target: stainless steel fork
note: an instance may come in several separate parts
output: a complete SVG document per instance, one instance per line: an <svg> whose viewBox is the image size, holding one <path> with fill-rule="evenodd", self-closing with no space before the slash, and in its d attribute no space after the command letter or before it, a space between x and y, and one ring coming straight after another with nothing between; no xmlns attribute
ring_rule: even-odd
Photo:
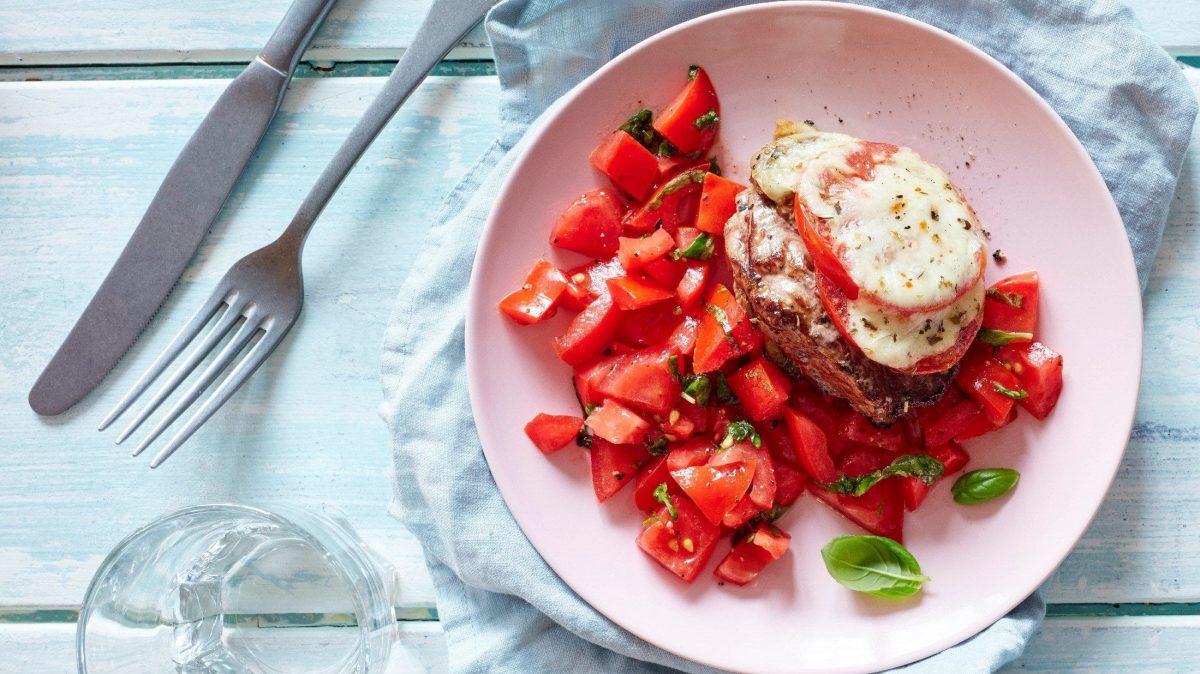
<svg viewBox="0 0 1200 674"><path fill-rule="evenodd" d="M102 431L119 418L186 349L215 317L215 322L117 438L117 444L127 439L187 378L230 333L234 334L132 453L137 456L195 403L225 372L225 377L150 462L151 469L160 465L224 404L280 344L297 319L303 303L301 253L308 232L355 163L421 81L455 44L475 25L498 0L435 0L412 42L377 96L319 177L285 231L276 241L242 258L224 275L213 293L99 426Z"/></svg>

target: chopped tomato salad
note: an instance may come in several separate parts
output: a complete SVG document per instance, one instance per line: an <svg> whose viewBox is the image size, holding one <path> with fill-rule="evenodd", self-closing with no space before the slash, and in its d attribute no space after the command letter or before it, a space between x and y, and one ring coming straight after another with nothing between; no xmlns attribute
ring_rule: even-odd
<svg viewBox="0 0 1200 674"><path fill-rule="evenodd" d="M1039 279L1035 271L1008 277L987 290L979 335L955 355L962 356L953 384L935 404L915 409L889 428L878 428L843 401L827 395L763 335L728 286L722 235L744 186L721 176L716 159L708 156L720 129L720 107L713 83L702 68L692 67L683 89L659 115L643 109L600 139L589 160L605 185L574 198L553 225L548 239L565 265L537 259L520 287L501 300L498 308L518 325L542 323L562 309L573 314L549 345L571 371L581 415L538 413L524 428L533 445L547 456L575 443L589 454L594 495L603 503L625 490L645 515L635 544L652 560L685 582L693 582L720 551L713 575L722 583L745 586L788 552L791 539L777 520L806 492L866 532L902 542L905 514L919 509L940 482L964 469L971 459L963 443L1012 423L1022 409L1040 421L1052 412L1063 386L1063 358L1036 339ZM853 298L859 291L835 255L821 241L801 203L796 202L800 231L828 285L829 296Z"/></svg>

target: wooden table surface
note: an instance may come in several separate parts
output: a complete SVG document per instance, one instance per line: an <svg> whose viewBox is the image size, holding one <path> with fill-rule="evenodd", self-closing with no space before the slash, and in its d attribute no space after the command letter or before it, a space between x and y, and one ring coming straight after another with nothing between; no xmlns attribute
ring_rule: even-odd
<svg viewBox="0 0 1200 674"><path fill-rule="evenodd" d="M393 298L435 208L495 135L498 86L483 31L475 31L415 94L347 180L312 234L306 257L307 308L289 339L246 388L173 459L153 473L94 427L231 263L275 236L374 94L415 30L427 1L344 0L335 7L305 60L278 117L191 267L145 335L98 390L65 416L42 420L24 402L28 389L104 276L185 140L228 82L263 44L288 4L287 0L175 2L149 0L7 0L0 8L0 344L0 621L0 672L63 672L73 669L74 620L86 585L105 554L126 534L164 512L203 501L337 507L405 579L398 611L402 633L391 671L447 671L434 595L416 541L389 516L388 437L378 416L380 343ZM1200 146L1190 153L1147 293L1144 371L1137 421L1121 471L1093 526L1049 584L1050 618L1013 671L1200 672L1200 342ZM1137 0L1130 5L1151 35L1185 63L1200 65L1200 2ZM1188 69L1189 81L1200 91L1200 70Z"/></svg>

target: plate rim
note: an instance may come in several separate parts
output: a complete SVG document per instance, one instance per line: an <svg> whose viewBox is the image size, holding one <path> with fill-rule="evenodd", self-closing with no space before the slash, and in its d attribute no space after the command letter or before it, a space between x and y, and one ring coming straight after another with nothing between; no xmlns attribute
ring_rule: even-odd
<svg viewBox="0 0 1200 674"><path fill-rule="evenodd" d="M887 669L915 662L957 645L987 629L1041 587L1062 564L1086 533L1108 496L1124 458L1136 416L1144 359L1144 306L1134 258L1118 207L1100 172L1078 138L1054 108L1026 82L993 56L967 41L936 26L896 12L858 4L825 0L779 0L730 8L704 14L649 36L608 61L553 102L529 127L513 149L523 147L499 189L485 221L471 269L464 326L464 339L468 393L481 450L501 497L517 525L535 551L560 580L597 612L634 636L690 662L718 668L737 668L737 663L699 659L635 631L590 598L597 593L575 587L543 554L516 512L509 505L505 492L491 467L491 462L477 420L487 415L481 404L483 358L474 352L482 346L472 318L488 306L479 279L484 262L478 251L488 249L498 233L497 205L508 200L516 187L516 180L552 125L569 105L602 76L668 36L707 22L721 21L735 15L782 11L829 11L901 23L951 43L987 64L1028 96L1069 141L1070 150L1090 168L1086 177L1108 197L1102 206L1122 228L1127 245L1122 248L1123 269L1114 271L1132 284L1137 328L1131 348L1137 353L1134 381L1123 424L1125 443L1103 479L1105 488L1078 529L1070 532L1070 542L1047 571L1031 586L1011 593L1015 598L981 627L970 626L944 634L922 649L898 657L884 658L872 664L873 669ZM835 668L820 671L847 674L864 670L850 668Z"/></svg>

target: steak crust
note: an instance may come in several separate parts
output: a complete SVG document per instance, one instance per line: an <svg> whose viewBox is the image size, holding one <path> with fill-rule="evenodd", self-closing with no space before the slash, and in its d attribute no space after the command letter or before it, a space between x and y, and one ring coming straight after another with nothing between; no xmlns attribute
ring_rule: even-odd
<svg viewBox="0 0 1200 674"><path fill-rule="evenodd" d="M860 349L843 338L822 305L817 293L814 266L796 229L791 209L777 207L755 185L739 194L736 212L726 224L725 243L738 301L757 321L758 327L811 379L829 394L846 399L852 407L878 425L890 425L914 407L932 404L941 398L958 368L927 375L906 375L868 359Z"/></svg>

